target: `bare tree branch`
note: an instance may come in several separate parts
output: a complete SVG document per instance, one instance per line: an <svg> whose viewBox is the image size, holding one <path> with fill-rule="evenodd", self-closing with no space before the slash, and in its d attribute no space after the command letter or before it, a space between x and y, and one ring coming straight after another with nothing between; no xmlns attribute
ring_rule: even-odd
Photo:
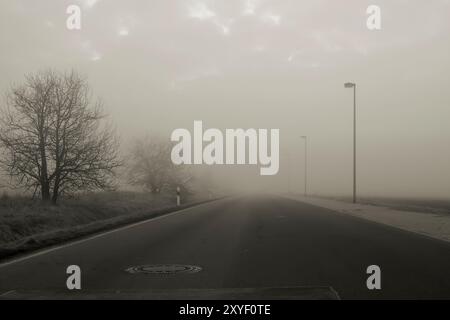
<svg viewBox="0 0 450 320"><path fill-rule="evenodd" d="M50 70L26 76L25 84L13 87L7 95L6 106L2 108L0 118L0 145L5 156L0 159L0 164L19 185L29 189L39 189L43 200L52 200L55 204L60 194L80 190L112 187L116 167L121 165L118 155L118 141L113 128L107 122L100 102L93 103L88 83L75 72L62 74Z"/></svg>
<svg viewBox="0 0 450 320"><path fill-rule="evenodd" d="M141 186L149 190L155 194L165 189L174 189L178 186L182 187L187 176L187 174L182 167L173 165L170 156L172 145L168 142L158 138L146 138L136 140L131 150L131 160L129 166L128 179L131 184Z"/></svg>

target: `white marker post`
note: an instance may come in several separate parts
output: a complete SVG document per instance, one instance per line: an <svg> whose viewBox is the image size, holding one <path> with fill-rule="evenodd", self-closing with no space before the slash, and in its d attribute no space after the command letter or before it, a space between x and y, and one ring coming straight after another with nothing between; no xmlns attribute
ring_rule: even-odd
<svg viewBox="0 0 450 320"><path fill-rule="evenodd" d="M176 189L177 197L177 206L180 206L181 204L180 192L180 188L178 185Z"/></svg>

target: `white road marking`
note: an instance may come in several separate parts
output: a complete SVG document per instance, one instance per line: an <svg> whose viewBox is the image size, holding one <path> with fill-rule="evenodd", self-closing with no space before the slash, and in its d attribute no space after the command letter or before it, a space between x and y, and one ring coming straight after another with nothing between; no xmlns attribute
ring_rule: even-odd
<svg viewBox="0 0 450 320"><path fill-rule="evenodd" d="M128 229L157 220L165 218L197 207L211 203L212 202L208 202L199 204L191 207L179 210L166 214L156 217L151 218L138 222L111 230L82 239L67 243L66 244L39 251L25 256L1 263L0 264L0 268L16 263L36 257L55 251L61 249L83 243L112 233Z"/></svg>
<svg viewBox="0 0 450 320"><path fill-rule="evenodd" d="M0 293L0 297L4 297L11 293L13 293L17 290L11 290L6 292L5 292L1 294Z"/></svg>

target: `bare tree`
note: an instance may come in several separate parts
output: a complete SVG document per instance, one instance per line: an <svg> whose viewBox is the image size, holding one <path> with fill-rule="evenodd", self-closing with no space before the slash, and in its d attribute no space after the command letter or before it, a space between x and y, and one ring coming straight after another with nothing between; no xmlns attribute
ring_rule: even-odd
<svg viewBox="0 0 450 320"><path fill-rule="evenodd" d="M131 149L131 158L128 177L131 184L142 186L153 193L158 193L165 189L174 189L178 186L183 187L189 178L187 172L183 170L183 166L177 166L172 163L170 154L172 146L169 141L165 141L159 138L151 138L147 137L142 139L137 139L134 143Z"/></svg>
<svg viewBox="0 0 450 320"><path fill-rule="evenodd" d="M0 164L19 185L40 193L43 200L55 203L61 194L78 190L103 189L113 185L114 169L120 165L118 158L118 144L114 131L106 121L100 102L92 102L90 90L87 81L74 72L63 74L50 70L27 76L25 84L15 86L7 93L6 104L1 110L0 121L0 145L5 153L0 159Z"/></svg>

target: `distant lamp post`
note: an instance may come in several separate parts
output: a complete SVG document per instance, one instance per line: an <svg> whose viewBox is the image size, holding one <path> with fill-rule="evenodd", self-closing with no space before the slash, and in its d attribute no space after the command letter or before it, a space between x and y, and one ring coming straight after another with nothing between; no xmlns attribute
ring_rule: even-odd
<svg viewBox="0 0 450 320"><path fill-rule="evenodd" d="M353 203L356 203L356 83L353 83L349 82L344 84L345 89L346 88L353 88L353 107L354 111L353 126Z"/></svg>
<svg viewBox="0 0 450 320"><path fill-rule="evenodd" d="M304 139L304 195L306 198L307 194L307 136L301 136L302 139Z"/></svg>

